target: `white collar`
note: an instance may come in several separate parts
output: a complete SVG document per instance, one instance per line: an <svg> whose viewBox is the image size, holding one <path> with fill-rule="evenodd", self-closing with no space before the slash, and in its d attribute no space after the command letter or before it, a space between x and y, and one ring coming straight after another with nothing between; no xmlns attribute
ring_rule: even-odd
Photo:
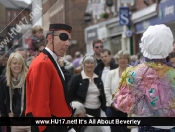
<svg viewBox="0 0 175 132"><path fill-rule="evenodd" d="M87 76L84 70L82 70L81 73L83 79L91 79L91 78ZM98 78L98 77L94 72L92 78L92 79L97 78Z"/></svg>
<svg viewBox="0 0 175 132"><path fill-rule="evenodd" d="M58 58L56 54L47 47L44 48L49 52L56 62L57 62L57 60Z"/></svg>
<svg viewBox="0 0 175 132"><path fill-rule="evenodd" d="M54 59L61 73L63 78L65 79L64 75L57 61L58 58L56 54L47 47L44 48L51 54L51 55Z"/></svg>

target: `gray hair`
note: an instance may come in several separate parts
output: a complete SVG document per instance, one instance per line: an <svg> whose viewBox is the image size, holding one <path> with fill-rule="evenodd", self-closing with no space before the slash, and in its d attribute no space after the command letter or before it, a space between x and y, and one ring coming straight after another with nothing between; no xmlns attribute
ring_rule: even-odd
<svg viewBox="0 0 175 132"><path fill-rule="evenodd" d="M132 55L130 58L131 63L132 62L136 62L138 58L137 55Z"/></svg>
<svg viewBox="0 0 175 132"><path fill-rule="evenodd" d="M93 55L87 54L83 57L82 64L84 70L84 64L87 62L91 62L95 64L96 67L97 62Z"/></svg>
<svg viewBox="0 0 175 132"><path fill-rule="evenodd" d="M121 56L125 56L128 60L130 63L130 53L129 52L124 50L122 50L118 51L118 52L115 56L115 60L119 61L117 60L119 60Z"/></svg>
<svg viewBox="0 0 175 132"><path fill-rule="evenodd" d="M75 111L74 115L81 114L87 113L86 112L86 111L82 103L78 102L79 101L74 101L70 104L72 104L72 106L75 110Z"/></svg>

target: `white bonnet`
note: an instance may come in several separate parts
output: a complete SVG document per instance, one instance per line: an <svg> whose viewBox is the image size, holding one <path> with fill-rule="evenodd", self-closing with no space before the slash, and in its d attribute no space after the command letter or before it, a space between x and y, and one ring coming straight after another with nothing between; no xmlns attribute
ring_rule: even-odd
<svg viewBox="0 0 175 132"><path fill-rule="evenodd" d="M144 57L146 57L150 59L162 59L167 57L170 52L172 52L173 48L173 35L170 29L170 28L163 24L160 25L150 26L149 26L147 30L143 33L143 35L141 39L140 47Z"/></svg>

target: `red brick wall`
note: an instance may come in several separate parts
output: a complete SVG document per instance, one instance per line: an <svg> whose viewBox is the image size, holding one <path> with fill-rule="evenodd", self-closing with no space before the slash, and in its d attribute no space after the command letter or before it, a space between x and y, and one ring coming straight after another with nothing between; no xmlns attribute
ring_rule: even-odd
<svg viewBox="0 0 175 132"><path fill-rule="evenodd" d="M154 3L153 2L152 0L148 0L149 5L148 6L144 3L144 0L135 0L136 2L136 6L137 10L139 10L149 6L150 5Z"/></svg>
<svg viewBox="0 0 175 132"><path fill-rule="evenodd" d="M65 22L73 27L72 36L72 40L76 40L77 42L77 44L75 45L71 45L68 50L67 54L71 54L73 56L76 51L81 51L79 52L84 53L86 50L86 46L84 38L84 30L87 25L88 24L84 22L84 15L86 8L87 4L87 0L68 0L70 1L65 1L66 8L65 9Z"/></svg>

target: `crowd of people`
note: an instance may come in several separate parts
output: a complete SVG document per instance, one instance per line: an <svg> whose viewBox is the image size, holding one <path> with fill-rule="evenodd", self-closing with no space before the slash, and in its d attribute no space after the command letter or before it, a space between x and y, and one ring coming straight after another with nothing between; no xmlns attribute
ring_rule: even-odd
<svg viewBox="0 0 175 132"><path fill-rule="evenodd" d="M13 53L6 53L0 57L0 117L68 117L72 116L77 117L124 117L130 116L161 117L175 117L175 109L174 105L175 91L175 40L173 43L173 36L171 31L166 25L160 25L150 26L144 33L140 43L141 52L136 55L130 55L128 51L122 50L118 51L115 55L112 55L110 50L104 48L102 40L95 40L91 43L94 54L84 54L79 51L75 52L74 57L65 54L70 44L72 27L65 24L50 24L49 31L45 37L44 32L42 27L38 25L32 28L33 35L29 44L29 50L22 47L17 47ZM1 126L0 132L63 132L72 131L72 129L77 132L156 132L170 132L175 130L174 126L165 127L145 126L138 126L138 130L125 126L76 126L69 130L66 126Z"/></svg>

